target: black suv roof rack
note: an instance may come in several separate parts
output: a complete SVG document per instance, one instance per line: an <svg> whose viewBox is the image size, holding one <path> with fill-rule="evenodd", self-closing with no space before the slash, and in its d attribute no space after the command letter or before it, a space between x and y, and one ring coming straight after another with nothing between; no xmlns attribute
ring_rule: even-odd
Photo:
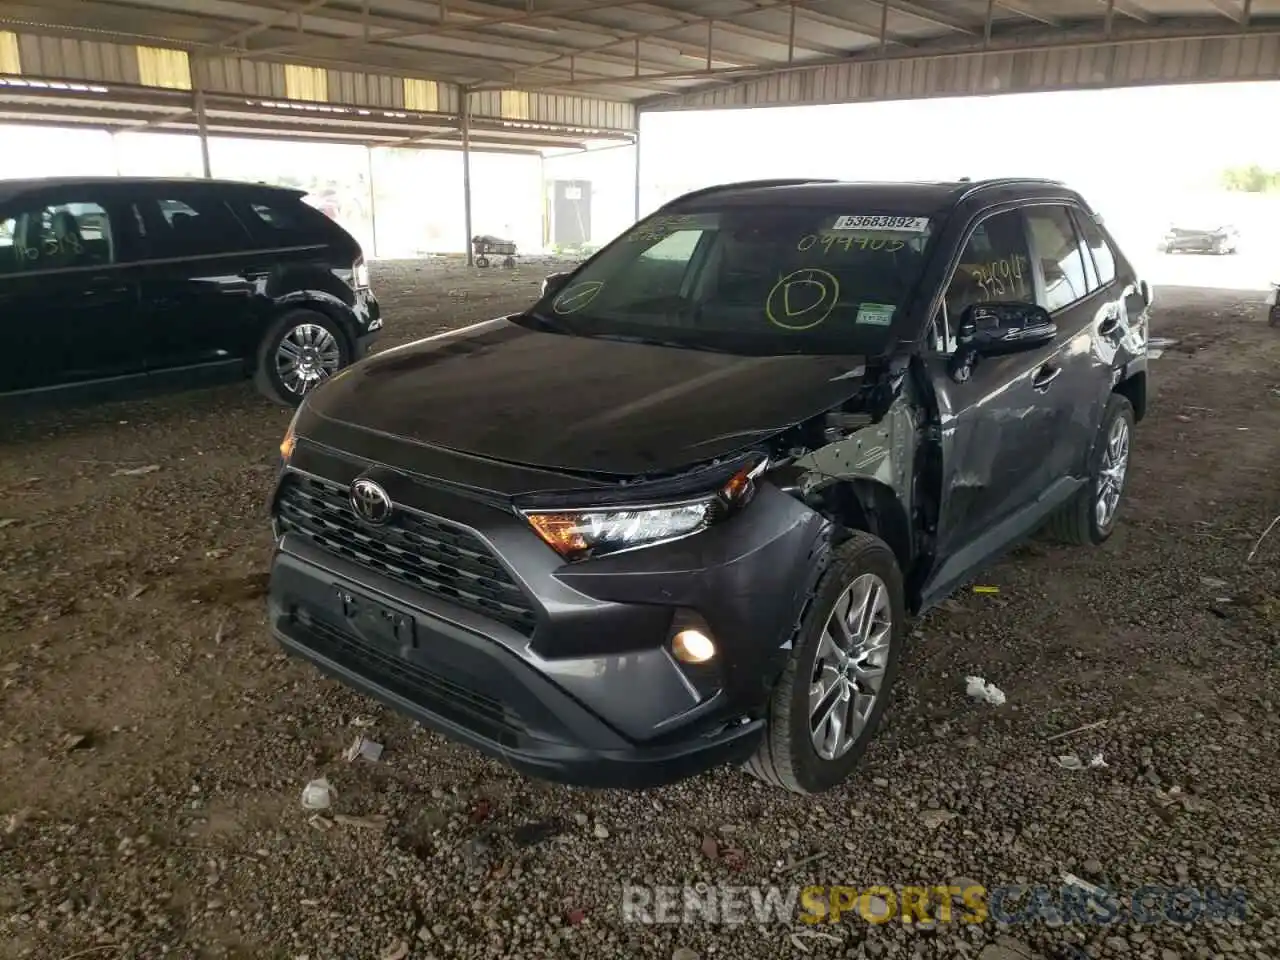
<svg viewBox="0 0 1280 960"><path fill-rule="evenodd" d="M1026 177L1003 177L999 178L992 178L975 181L969 178L960 178L960 182L968 185L968 189L963 192L962 197L967 197L980 190L1001 186L1023 184L1034 184L1048 186L1064 186L1061 181L1048 178Z"/></svg>
<svg viewBox="0 0 1280 960"><path fill-rule="evenodd" d="M658 209L664 209L678 202L719 192L744 188L758 188L799 185L814 183L837 183L841 181L831 178L778 178L752 180L714 185L689 192L666 202Z"/></svg>

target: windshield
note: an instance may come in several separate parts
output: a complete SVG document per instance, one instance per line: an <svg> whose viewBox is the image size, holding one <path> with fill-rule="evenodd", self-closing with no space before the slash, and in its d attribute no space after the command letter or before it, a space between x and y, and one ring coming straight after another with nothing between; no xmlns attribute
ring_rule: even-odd
<svg viewBox="0 0 1280 960"><path fill-rule="evenodd" d="M932 224L928 217L880 215L812 207L735 207L678 214L657 214L639 223L573 277L570 285L537 303L532 317L555 329L576 335L648 340L696 348L771 355L810 353L880 354L889 344L889 327L920 280Z"/></svg>

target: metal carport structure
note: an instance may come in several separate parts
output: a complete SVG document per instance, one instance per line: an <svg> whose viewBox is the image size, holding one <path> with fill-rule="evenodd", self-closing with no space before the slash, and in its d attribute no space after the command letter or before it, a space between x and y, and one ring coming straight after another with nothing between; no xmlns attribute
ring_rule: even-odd
<svg viewBox="0 0 1280 960"><path fill-rule="evenodd" d="M638 118L642 111L804 104L1178 83L1280 79L1280 0L268 0L0 0L0 123L79 125L111 130L187 132L200 136L207 170L207 136L272 137L463 151L464 199L470 233L470 150L521 151L584 147L602 140L636 144L639 179Z"/></svg>

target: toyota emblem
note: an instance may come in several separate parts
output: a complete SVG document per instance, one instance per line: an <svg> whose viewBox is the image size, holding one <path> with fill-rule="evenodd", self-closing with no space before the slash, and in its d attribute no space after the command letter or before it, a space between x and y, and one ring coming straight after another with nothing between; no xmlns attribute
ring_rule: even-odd
<svg viewBox="0 0 1280 960"><path fill-rule="evenodd" d="M350 499L353 510L359 518L370 524L382 524L388 520L392 512L392 502L386 491L374 481L362 478L355 481L351 488Z"/></svg>

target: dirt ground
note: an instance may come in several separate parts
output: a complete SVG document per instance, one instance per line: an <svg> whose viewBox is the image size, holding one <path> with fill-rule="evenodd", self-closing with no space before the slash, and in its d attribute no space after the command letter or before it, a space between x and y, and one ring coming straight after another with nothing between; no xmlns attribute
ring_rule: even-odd
<svg viewBox="0 0 1280 960"><path fill-rule="evenodd" d="M54 414L0 426L0 958L203 958L722 957L1001 957L1280 958L1280 779L1275 772L1280 740L1280 527L1256 543L1280 508L1280 331L1264 325L1260 295L1161 288L1153 333L1182 340L1152 364L1153 408L1137 434L1123 525L1109 544L1093 551L1030 543L981 578L999 593L963 591L918 625L887 725L852 784L810 801L768 790L734 769L647 794L582 792L538 784L422 730L281 655L266 632L263 597L271 544L265 512L277 443L289 417L243 385ZM1248 915L1228 921L986 924L869 924L850 915L837 925L642 925L622 922L622 884L948 884L1061 886L1064 873L1123 892L1148 884L1246 891ZM469 273L460 265L379 263L373 277L388 320L384 347L501 313L529 301L547 265ZM313 822L299 801L305 783L324 775L338 792L330 818ZM966 675L993 680L1009 697L999 708L965 698ZM344 761L343 750L360 733L386 745L380 761Z"/></svg>

